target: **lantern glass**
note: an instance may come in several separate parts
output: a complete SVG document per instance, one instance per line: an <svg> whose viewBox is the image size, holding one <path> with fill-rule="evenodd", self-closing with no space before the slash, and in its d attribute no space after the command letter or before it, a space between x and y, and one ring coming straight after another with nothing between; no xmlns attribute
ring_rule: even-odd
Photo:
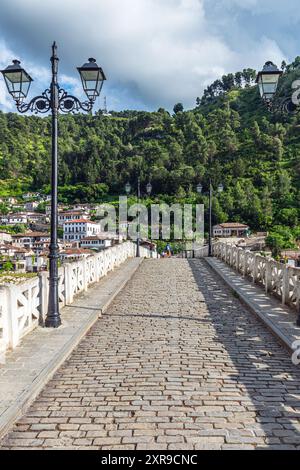
<svg viewBox="0 0 300 470"><path fill-rule="evenodd" d="M224 188L223 184L219 184L218 189L218 191L219 193L223 192Z"/></svg>
<svg viewBox="0 0 300 470"><path fill-rule="evenodd" d="M197 186L197 191L200 195L202 193L203 187L201 183L200 182Z"/></svg>
<svg viewBox="0 0 300 470"><path fill-rule="evenodd" d="M148 195L150 195L152 191L152 186L150 182L146 185L146 190Z"/></svg>
<svg viewBox="0 0 300 470"><path fill-rule="evenodd" d="M98 66L95 59L90 58L88 63L86 63L81 67L77 68L80 75L84 91L90 101L95 101L100 94L103 84L103 83L106 78L103 71L101 67Z"/></svg>
<svg viewBox="0 0 300 470"><path fill-rule="evenodd" d="M127 194L129 194L131 190L131 186L129 182L125 184L125 190Z"/></svg>
<svg viewBox="0 0 300 470"><path fill-rule="evenodd" d="M278 69L276 65L269 61L264 65L263 70L259 72L256 81L259 87L260 94L263 99L270 102L273 98L277 90L279 79L283 72Z"/></svg>
<svg viewBox="0 0 300 470"><path fill-rule="evenodd" d="M19 60L14 60L12 65L9 66L5 69L1 71L4 77L5 81L8 91L14 99L14 100L18 102L23 101L27 97L32 80L28 73L22 68Z"/></svg>

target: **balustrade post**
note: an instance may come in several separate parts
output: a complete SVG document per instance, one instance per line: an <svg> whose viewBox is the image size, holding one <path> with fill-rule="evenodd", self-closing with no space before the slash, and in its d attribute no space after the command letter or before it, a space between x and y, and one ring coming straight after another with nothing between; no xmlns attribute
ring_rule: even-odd
<svg viewBox="0 0 300 470"><path fill-rule="evenodd" d="M88 265L86 257L85 257L80 261L82 262L83 276L83 290L86 291L87 291L88 287L88 274L87 269L88 271Z"/></svg>
<svg viewBox="0 0 300 470"><path fill-rule="evenodd" d="M40 319L38 323L43 324L47 314L48 308L48 273L46 272L40 272L39 275L39 287L40 307Z"/></svg>
<svg viewBox="0 0 300 470"><path fill-rule="evenodd" d="M9 348L14 349L18 345L19 341L19 330L17 312L17 298L18 296L17 291L18 287L14 285L10 285L7 289L7 298L8 328L9 344Z"/></svg>
<svg viewBox="0 0 300 470"><path fill-rule="evenodd" d="M74 298L74 291L72 281L72 267L71 263L68 263L64 265L65 273L65 285L66 299L66 303L67 305L72 303Z"/></svg>
<svg viewBox="0 0 300 470"><path fill-rule="evenodd" d="M100 275L100 257L97 253L97 255L95 255L95 278L96 282L99 282L101 276Z"/></svg>
<svg viewBox="0 0 300 470"><path fill-rule="evenodd" d="M253 277L252 282L255 283L256 283L258 276L258 269L259 259L259 255L255 254L253 260Z"/></svg>
<svg viewBox="0 0 300 470"><path fill-rule="evenodd" d="M282 283L282 303L283 305L288 304L289 298L289 267L285 265L284 264L283 270Z"/></svg>
<svg viewBox="0 0 300 470"><path fill-rule="evenodd" d="M4 348L5 349L7 348L10 342L9 333L9 304L8 291L8 287L4 286L0 286L0 316L2 324L2 340Z"/></svg>
<svg viewBox="0 0 300 470"><path fill-rule="evenodd" d="M246 278L247 273L248 257L248 255L249 251L245 250L244 258L243 273L242 273L244 278L245 276Z"/></svg>
<svg viewBox="0 0 300 470"><path fill-rule="evenodd" d="M272 282L272 274L271 259L269 258L266 259L265 270L265 292L267 293L271 290Z"/></svg>
<svg viewBox="0 0 300 470"><path fill-rule="evenodd" d="M229 247L229 264L232 268L233 264L234 248L231 244Z"/></svg>
<svg viewBox="0 0 300 470"><path fill-rule="evenodd" d="M241 248L237 248L236 257L236 268L237 272L239 272L240 256Z"/></svg>

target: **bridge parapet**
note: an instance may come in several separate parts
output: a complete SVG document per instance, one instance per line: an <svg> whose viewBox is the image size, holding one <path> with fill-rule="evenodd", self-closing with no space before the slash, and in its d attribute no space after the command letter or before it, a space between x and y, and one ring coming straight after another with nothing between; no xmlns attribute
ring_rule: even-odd
<svg viewBox="0 0 300 470"><path fill-rule="evenodd" d="M296 268L276 261L272 258L263 256L241 248L229 243L217 242L213 246L213 255L221 260L237 271L243 276L251 279L253 283L262 285L267 293L274 295L281 300L283 305L285 304L294 307L299 311L300 305L300 268Z"/></svg>
<svg viewBox="0 0 300 470"><path fill-rule="evenodd" d="M189 250L184 250L182 253L182 257L185 258L200 258L207 257L209 252L209 250L208 245L204 245L204 246Z"/></svg>
<svg viewBox="0 0 300 470"><path fill-rule="evenodd" d="M6 350L15 348L23 337L44 321L47 312L48 304L48 272L42 272L37 276L19 284L7 284L0 286L0 353ZM126 260L135 256L136 245L132 241L128 241L114 246L76 262L68 263L59 268L59 297L60 307L70 304L74 301L74 297L81 292L86 291L89 286L97 282L111 271L122 264ZM153 257L153 252L142 246L140 248L140 256L148 258Z"/></svg>

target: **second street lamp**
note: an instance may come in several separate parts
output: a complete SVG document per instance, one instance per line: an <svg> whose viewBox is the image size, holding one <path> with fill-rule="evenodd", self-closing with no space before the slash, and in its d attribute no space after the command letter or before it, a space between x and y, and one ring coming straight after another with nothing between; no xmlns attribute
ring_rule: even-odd
<svg viewBox="0 0 300 470"><path fill-rule="evenodd" d="M146 186L146 191L148 195L149 197L152 191L152 186L150 182L148 182Z"/></svg>
<svg viewBox="0 0 300 470"><path fill-rule="evenodd" d="M212 255L212 206L213 188L211 178L209 180L209 230L208 251L208 256L211 257ZM196 187L197 193L201 194L203 190L203 187L201 183L198 183ZM219 193L223 192L224 188L223 184L219 184L218 187L218 191Z"/></svg>
<svg viewBox="0 0 300 470"><path fill-rule="evenodd" d="M136 249L136 257L140 257L140 212L138 212L138 228L137 232ZM137 191L138 205L140 202L141 195L140 184L140 177L138 177L137 182ZM149 181L146 186L146 192L149 196L150 195L152 191L152 186L150 182L151 181ZM125 185L125 191L127 195L129 195L131 191L131 186L129 182L128 181Z"/></svg>
<svg viewBox="0 0 300 470"><path fill-rule="evenodd" d="M99 96L103 83L106 78L102 70L96 63L95 59L89 59L89 63L85 64L77 70L80 74L84 90L89 100L82 103L77 97L70 95L58 85L58 65L57 46L55 41L52 46L52 55L50 60L52 67L52 77L50 88L45 90L42 94L31 99L30 103L25 103L24 100L27 96L32 80L30 76L21 66L19 60L14 60L12 65L1 71L4 77L8 91L15 101L18 111L22 113L29 111L36 113L44 113L51 112L52 120L52 127L51 176L51 239L49 247L49 289L48 310L45 322L45 327L57 327L61 325L61 320L59 310L59 297L58 286L59 282L58 269L59 250L57 238L58 218L57 194L58 188L58 116L59 112L66 113L71 113L82 110L88 112L92 110L95 100Z"/></svg>

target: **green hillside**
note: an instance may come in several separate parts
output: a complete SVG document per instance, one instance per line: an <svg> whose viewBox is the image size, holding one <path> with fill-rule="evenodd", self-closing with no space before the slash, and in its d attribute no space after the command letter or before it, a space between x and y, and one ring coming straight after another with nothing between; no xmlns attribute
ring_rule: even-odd
<svg viewBox="0 0 300 470"><path fill-rule="evenodd" d="M110 198L124 192L123 187L128 180L134 182L140 171L143 186L151 179L154 197L165 195L167 200L175 199L207 202L206 196L199 197L195 191L196 184L201 180L205 191L210 174L215 186L222 181L225 191L214 199L214 222L228 220L246 222L254 229L269 230L276 225L293 228L297 233L300 216L300 121L299 115L285 116L270 114L260 99L257 87L253 85L254 71L248 69L240 73L230 74L208 87L194 109L184 112L179 105L173 115L162 109L152 113L135 111L113 112L111 117L104 116L99 112L94 115L60 116L59 156L60 200L65 201L87 201L92 202ZM0 196L21 194L25 190L49 190L49 179L50 119L0 112ZM287 67L280 84L283 95L287 93L293 80L300 75L300 58Z"/></svg>

